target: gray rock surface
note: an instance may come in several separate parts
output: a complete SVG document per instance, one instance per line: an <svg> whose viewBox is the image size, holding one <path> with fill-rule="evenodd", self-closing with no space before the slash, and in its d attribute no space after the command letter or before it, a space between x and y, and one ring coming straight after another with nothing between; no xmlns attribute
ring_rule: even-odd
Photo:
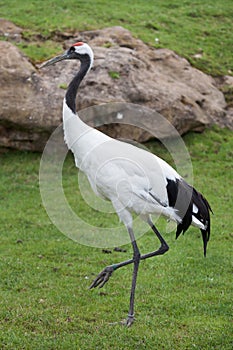
<svg viewBox="0 0 233 350"><path fill-rule="evenodd" d="M165 117L178 131L181 135L191 130L201 131L212 124L233 127L232 116L228 113L223 93L218 89L214 79L191 66L186 59L180 57L170 50L166 49L154 49L135 38L126 30L121 27L113 27L101 30L78 33L72 41L68 40L63 44L67 47L79 40L87 41L93 49L95 56L94 67L82 83L77 99L77 108L80 112L80 116L91 125L100 127L101 130L117 138L132 138L140 142L148 140L151 136L150 130L152 126L140 124L138 128L133 127L128 119L123 117L130 115L131 121L135 108L134 104L143 107L142 118L146 110L152 115L157 112ZM42 151L47 140L52 131L62 122L62 103L65 92L65 88L78 69L78 63L65 61L50 67L39 70L31 64L18 48L9 42L0 41L1 54L0 59L0 82L1 86L0 95L1 106L0 115L0 146L28 150ZM157 125L153 122L153 128L157 128L158 137L171 137L171 129L166 130L165 125ZM127 104L127 113L122 115L122 109ZM116 105L122 106L117 112ZM86 108L94 105L94 108Z"/></svg>

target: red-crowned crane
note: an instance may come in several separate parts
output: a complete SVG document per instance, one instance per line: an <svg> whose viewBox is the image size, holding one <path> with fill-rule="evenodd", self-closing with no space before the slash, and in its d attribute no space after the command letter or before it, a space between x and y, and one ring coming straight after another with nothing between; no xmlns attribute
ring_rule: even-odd
<svg viewBox="0 0 233 350"><path fill-rule="evenodd" d="M99 131L85 124L77 115L75 102L78 89L81 82L92 66L94 57L92 50L87 43L77 42L64 53L44 63L42 67L48 66L63 60L77 59L81 62L80 69L69 85L63 103L63 125L65 142L74 155L76 166L82 170L87 176L92 188L96 194L112 202L114 208L120 219L124 224L129 234L133 249L133 255L132 259L106 267L91 284L90 288L103 287L115 270L132 263L134 264L130 298L129 311L125 324L130 327L134 320L134 301L137 275L140 261L166 253L169 248L166 242L154 225L151 219L151 214L161 214L177 223L176 237L183 233L192 225L196 226L201 230L205 256L208 241L210 236L210 206L205 198L182 178L173 168L160 158L144 150L127 143L113 139ZM142 219L146 221L160 241L160 248L150 253L141 255L134 236L132 212L140 215Z"/></svg>

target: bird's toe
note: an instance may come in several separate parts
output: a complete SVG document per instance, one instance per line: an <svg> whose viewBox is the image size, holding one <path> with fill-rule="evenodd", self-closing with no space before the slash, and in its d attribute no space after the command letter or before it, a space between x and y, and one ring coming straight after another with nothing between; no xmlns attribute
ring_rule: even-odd
<svg viewBox="0 0 233 350"><path fill-rule="evenodd" d="M128 315L128 317L120 323L123 323L121 324L127 327L130 327L133 323L135 319L134 320L134 315Z"/></svg>
<svg viewBox="0 0 233 350"><path fill-rule="evenodd" d="M102 288L109 279L111 276L114 270L113 266L107 266L104 270L100 272L93 282L89 288L91 289L97 287Z"/></svg>

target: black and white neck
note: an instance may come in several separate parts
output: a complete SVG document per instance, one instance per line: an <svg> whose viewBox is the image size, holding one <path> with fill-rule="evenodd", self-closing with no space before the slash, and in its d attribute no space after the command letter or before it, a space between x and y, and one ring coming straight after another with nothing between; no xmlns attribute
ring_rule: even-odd
<svg viewBox="0 0 233 350"><path fill-rule="evenodd" d="M67 55L68 55L70 59L78 59L81 63L80 69L71 82L68 87L65 98L67 104L74 114L76 113L76 97L79 86L81 82L92 66L94 57L93 52L90 47L86 44L82 42L79 42L75 44L67 51Z"/></svg>
<svg viewBox="0 0 233 350"><path fill-rule="evenodd" d="M82 42L78 42L73 45L64 53L49 60L41 65L41 68L51 65L63 60L77 59L81 62L81 66L79 71L73 79L69 85L66 93L65 100L67 105L74 114L76 113L76 106L75 102L78 89L81 82L93 65L94 55L92 50L88 44Z"/></svg>
<svg viewBox="0 0 233 350"><path fill-rule="evenodd" d="M65 99L66 103L71 110L75 115L76 111L76 98L78 89L81 82L91 67L91 60L90 55L86 54L84 55L79 55L78 59L80 60L81 64L80 68L78 72L70 83L67 90L65 97Z"/></svg>

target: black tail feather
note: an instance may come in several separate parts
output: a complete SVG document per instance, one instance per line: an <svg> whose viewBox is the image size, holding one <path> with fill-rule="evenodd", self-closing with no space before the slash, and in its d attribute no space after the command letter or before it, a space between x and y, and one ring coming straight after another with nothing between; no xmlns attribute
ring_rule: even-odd
<svg viewBox="0 0 233 350"><path fill-rule="evenodd" d="M203 231L203 229L200 230L202 234L203 243L204 255L206 258L207 244L210 238L210 212L213 213L213 212L208 202L205 197L203 197L200 193L196 191L198 196L198 203L193 202L196 204L199 210L200 211L196 214L198 219L199 219L204 223L206 227ZM198 204L199 202L199 206ZM201 202L201 206L200 204Z"/></svg>
<svg viewBox="0 0 233 350"><path fill-rule="evenodd" d="M208 242L206 230L201 230L203 241L204 256L206 257L207 244Z"/></svg>
<svg viewBox="0 0 233 350"><path fill-rule="evenodd" d="M188 229L192 222L192 216L195 216L197 220L199 220L205 227L205 229L200 229L202 234L203 242L204 256L206 256L207 244L209 240L210 236L210 212L213 213L211 208L208 202L202 195L202 194L197 191L192 187L185 182L183 181L179 183L178 192L182 193L182 194L186 193L186 198L190 200L186 204L186 211L182 218L182 222L177 225L176 240L182 232L184 233ZM195 205L198 211L194 213L193 210L193 205ZM179 201L177 208L179 211ZM179 193L177 197L179 199ZM180 197L184 198L184 195Z"/></svg>

